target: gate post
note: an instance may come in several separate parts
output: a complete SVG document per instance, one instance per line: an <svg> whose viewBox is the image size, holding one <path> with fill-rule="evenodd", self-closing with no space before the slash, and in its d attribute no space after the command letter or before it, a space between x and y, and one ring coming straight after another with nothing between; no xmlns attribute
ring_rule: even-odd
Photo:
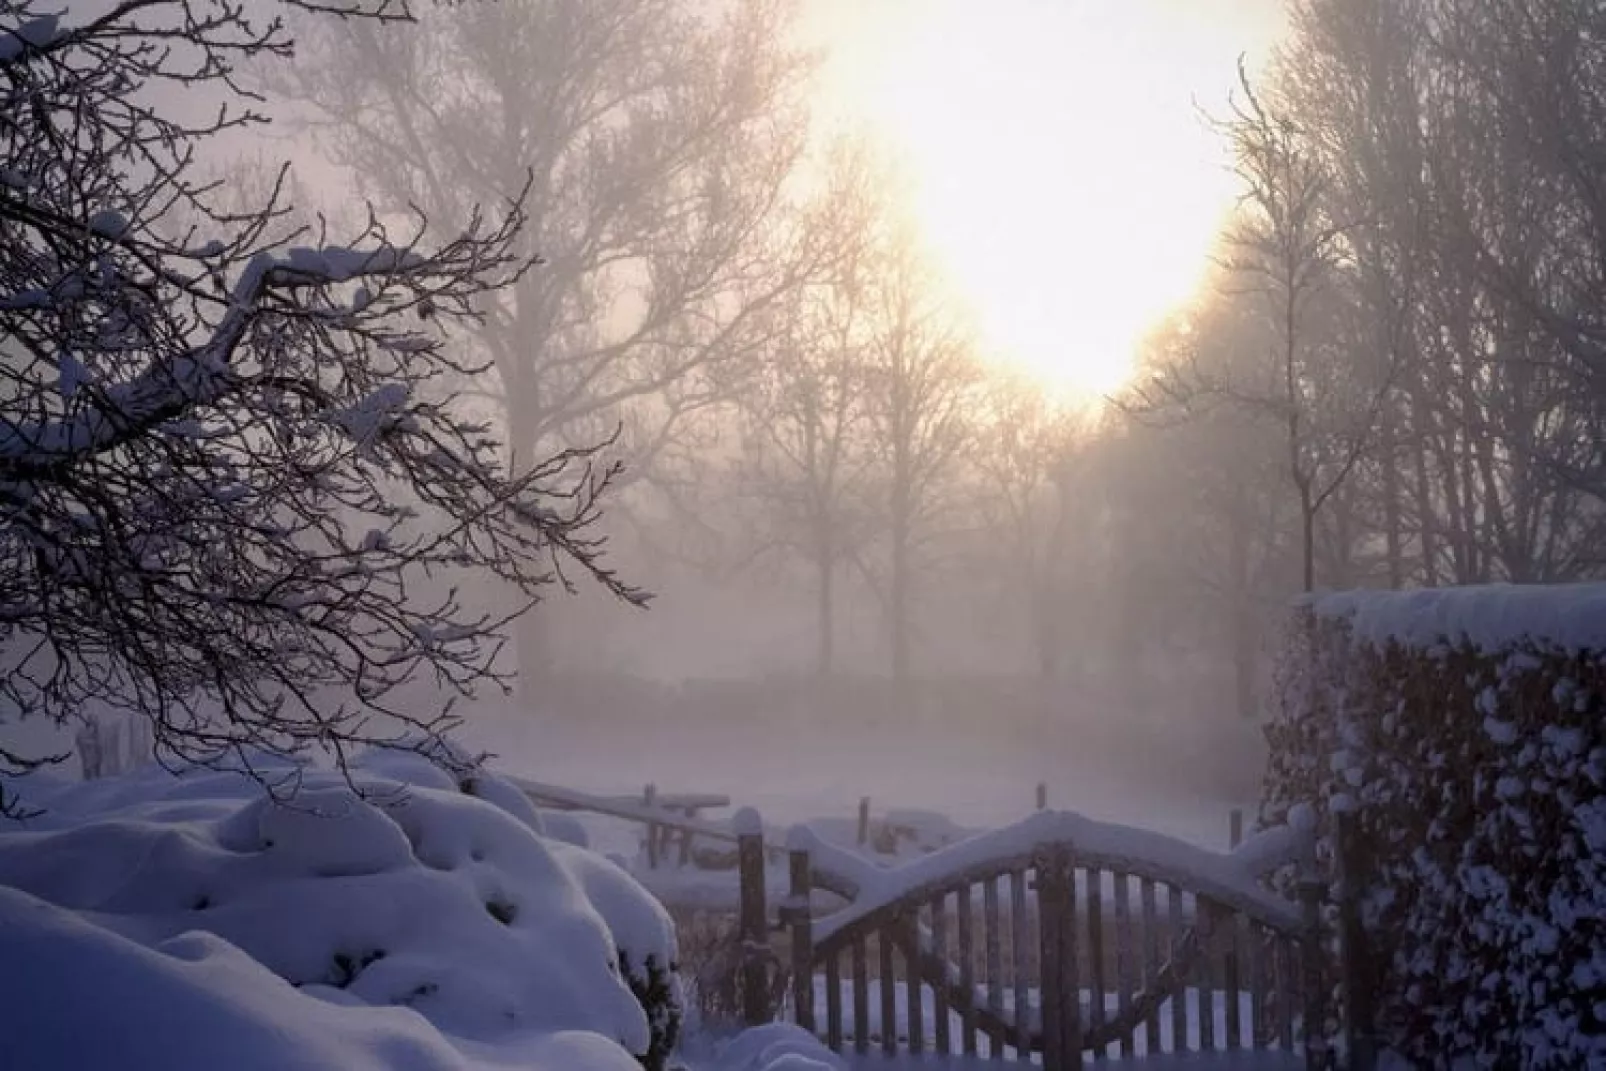
<svg viewBox="0 0 1606 1071"><path fill-rule="evenodd" d="M1039 928L1039 972L1041 1041L1044 1071L1070 1071L1081 1067L1080 996L1075 946L1076 906L1074 865L1070 849L1060 844L1044 844L1033 851L1037 876Z"/></svg>
<svg viewBox="0 0 1606 1071"><path fill-rule="evenodd" d="M1348 1071L1373 1071L1376 1065L1376 1049L1371 981L1368 976L1367 945L1360 913L1361 876L1364 872L1361 846L1354 815L1347 811L1333 814L1338 863L1338 896L1340 957L1340 981L1344 1010L1343 1026Z"/></svg>
<svg viewBox="0 0 1606 1071"><path fill-rule="evenodd" d="M1327 1071L1325 952L1322 937L1322 910L1327 891L1318 863L1315 832L1313 828L1307 832L1298 867L1297 885L1304 923L1301 941L1305 1064L1308 1071Z"/></svg>
<svg viewBox="0 0 1606 1071"><path fill-rule="evenodd" d="M792 996L797 1025L811 1033L815 1032L812 929L810 902L812 893L807 827L797 826L788 834L789 896L780 911L780 921L791 928L791 958Z"/></svg>
<svg viewBox="0 0 1606 1071"><path fill-rule="evenodd" d="M733 818L733 828L737 835L740 893L737 937L740 947L738 975L744 1024L751 1026L762 1025L770 1020L766 963L768 949L767 934L767 911L764 866L765 858L762 822L758 812L751 808L742 808Z"/></svg>

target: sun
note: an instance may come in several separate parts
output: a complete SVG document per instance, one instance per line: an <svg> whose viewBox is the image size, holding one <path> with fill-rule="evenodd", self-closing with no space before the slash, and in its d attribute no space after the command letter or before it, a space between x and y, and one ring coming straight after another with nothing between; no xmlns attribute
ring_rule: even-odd
<svg viewBox="0 0 1606 1071"><path fill-rule="evenodd" d="M923 0L899 5L893 0L876 23L859 22L859 37L836 68L837 91L908 166L913 211L940 265L970 306L989 358L1028 370L1048 386L1072 395L1101 395L1117 388L1130 374L1139 340L1160 317L1190 295L1205 269L1211 242L1236 193L1220 142L1199 114L1223 99L1235 76L1237 53L1260 45L1268 31L1267 3L1236 0Z"/></svg>

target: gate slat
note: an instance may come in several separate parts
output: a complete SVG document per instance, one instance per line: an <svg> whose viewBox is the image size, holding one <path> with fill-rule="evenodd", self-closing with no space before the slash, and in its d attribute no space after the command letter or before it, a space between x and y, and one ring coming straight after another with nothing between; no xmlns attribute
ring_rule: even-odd
<svg viewBox="0 0 1606 1071"><path fill-rule="evenodd" d="M1269 934L1259 924L1251 923L1249 929L1249 979L1251 1005L1250 1014L1251 1049L1257 1050L1266 1048L1269 1035L1266 1013L1267 964L1266 959Z"/></svg>
<svg viewBox="0 0 1606 1071"><path fill-rule="evenodd" d="M1235 912L1231 917L1228 943L1224 954L1223 981L1226 1003L1226 1046L1229 1051L1235 1051L1243 1047L1244 1019L1242 1012L1240 981L1240 950L1243 918Z"/></svg>
<svg viewBox="0 0 1606 1071"><path fill-rule="evenodd" d="M1276 943L1275 956L1275 984L1277 992L1278 1016L1278 1042L1283 1051L1290 1053L1294 1052L1293 1031L1294 995L1296 991L1293 984L1294 976L1292 943L1284 937L1279 937Z"/></svg>
<svg viewBox="0 0 1606 1071"><path fill-rule="evenodd" d="M949 966L947 938L947 893L941 893L933 900L931 925L934 955L942 975L934 986L934 1047L936 1052L947 1055L953 1052L950 1033L948 989L947 983Z"/></svg>
<svg viewBox="0 0 1606 1071"><path fill-rule="evenodd" d="M1216 1049L1216 1019L1213 959L1208 948L1200 952L1198 972L1199 1012L1199 1047L1201 1051L1212 1051ZM1194 896L1194 916L1197 925L1213 927L1219 921L1214 918L1211 905L1201 898Z"/></svg>
<svg viewBox="0 0 1606 1071"><path fill-rule="evenodd" d="M1132 955L1132 935L1129 897L1131 888L1129 875L1117 872L1113 875L1114 885L1116 935L1115 946L1115 983L1117 987L1118 1013L1123 1019L1131 1008L1130 966ZM1137 1032L1135 1028L1133 1034L1115 1040L1115 1053L1118 1057L1124 1054L1136 1055L1135 1038Z"/></svg>
<svg viewBox="0 0 1606 1071"><path fill-rule="evenodd" d="M1082 1067L1081 1054L1084 1046L1080 994L1081 990L1080 945L1078 934L1079 899L1077 890L1075 867L1067 862L1064 889L1066 900L1060 934L1063 966L1059 973L1069 991L1064 1007L1065 1048L1069 1051L1067 1062L1072 1067Z"/></svg>
<svg viewBox="0 0 1606 1071"><path fill-rule="evenodd" d="M825 967L825 994L827 1029L827 1044L833 1051L840 1052L843 1046L842 1002L840 962L841 956L839 952L827 956Z"/></svg>
<svg viewBox="0 0 1606 1071"><path fill-rule="evenodd" d="M976 1032L974 960L975 952L972 933L973 887L968 885L960 891L957 907L957 932L960 966L960 987L965 999L961 1007L962 1039L963 1050L966 1055L975 1055L978 1051Z"/></svg>
<svg viewBox="0 0 1606 1071"><path fill-rule="evenodd" d="M924 1052L924 983L916 957L920 939L921 919L921 908L915 907L910 909L907 923L909 943L905 948L901 957L904 967L906 1024L910 1052L917 1055Z"/></svg>
<svg viewBox="0 0 1606 1071"><path fill-rule="evenodd" d="M1066 994L1063 989L1066 973L1063 969L1064 943L1060 936L1070 916L1067 911L1065 886L1073 877L1061 866L1062 858L1059 852L1049 849L1039 851L1037 856L1036 879L1038 934L1038 964L1039 1016L1042 1060L1045 1068L1064 1068L1071 1062L1064 1050L1066 1040L1062 1025L1066 1004Z"/></svg>
<svg viewBox="0 0 1606 1071"><path fill-rule="evenodd" d="M870 1035L869 1022L869 992L866 938L860 935L851 945L851 964L853 991L854 1025L854 1047L856 1052L863 1053L868 1052Z"/></svg>
<svg viewBox="0 0 1606 1071"><path fill-rule="evenodd" d="M1014 1041L1017 1059L1022 1059L1030 1050L1030 1011L1027 969L1030 957L1028 938L1027 892L1026 869L1011 872L1011 930L1014 966L1013 976L1015 1013L1014 1017L1015 1031ZM1039 965L1039 984L1042 977L1042 965Z"/></svg>
<svg viewBox="0 0 1606 1071"><path fill-rule="evenodd" d="M1155 885L1151 879L1143 878L1142 883L1142 922L1145 966L1143 974L1145 987L1151 987L1157 982L1160 965L1158 924L1156 916ZM1146 1053L1153 1055L1161 1051L1160 1034L1160 1011L1157 1007L1147 1018L1145 1026Z"/></svg>
<svg viewBox="0 0 1606 1071"><path fill-rule="evenodd" d="M986 988L988 1009L999 1023L1003 1022L1001 946L1002 942L1000 901L997 877L991 877L984 884L984 919L986 958ZM1001 1027L990 1035L990 1054L995 1059L1003 1059L1006 1038Z"/></svg>
<svg viewBox="0 0 1606 1071"><path fill-rule="evenodd" d="M877 932L879 983L878 987L881 1018L881 1041L883 1054L892 1055L896 1053L898 1041L896 995L896 980L893 961L893 929L900 920L896 916Z"/></svg>
<svg viewBox="0 0 1606 1071"><path fill-rule="evenodd" d="M1182 1053L1190 1051L1189 1036L1189 1003L1187 989L1191 979L1184 975L1179 978L1176 992L1171 1002L1172 1044L1171 1052ZM1174 950L1187 927L1184 919L1182 893L1179 888L1168 884L1166 888L1169 923L1169 945Z"/></svg>
<svg viewBox="0 0 1606 1071"><path fill-rule="evenodd" d="M1105 951L1103 928L1103 871L1090 867L1087 871L1087 909L1089 944L1089 978L1090 982L1089 1025L1095 1032L1106 1023L1104 997L1106 988ZM1092 1054L1095 1060L1105 1059L1108 1055L1107 1046L1094 1047Z"/></svg>

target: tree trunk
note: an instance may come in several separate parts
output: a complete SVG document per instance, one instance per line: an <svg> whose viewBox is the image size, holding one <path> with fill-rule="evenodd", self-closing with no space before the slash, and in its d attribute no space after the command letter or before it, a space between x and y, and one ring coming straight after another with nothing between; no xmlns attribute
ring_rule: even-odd
<svg viewBox="0 0 1606 1071"><path fill-rule="evenodd" d="M1383 468L1381 473L1385 532L1385 550L1388 587L1393 590L1404 588L1404 571L1402 541L1401 483L1397 466L1399 460L1397 415L1392 406L1388 410L1384 432L1386 438L1382 455Z"/></svg>
<svg viewBox="0 0 1606 1071"><path fill-rule="evenodd" d="M1315 528L1316 512L1309 480L1301 480L1298 485L1298 490L1301 520L1302 574L1302 589L1306 594L1315 591Z"/></svg>
<svg viewBox="0 0 1606 1071"><path fill-rule="evenodd" d="M1033 628L1037 659L1037 670L1039 678L1045 682L1052 681L1059 676L1060 650L1057 623L1057 587L1046 577L1040 577L1038 582L1028 594L1033 606Z"/></svg>
<svg viewBox="0 0 1606 1071"><path fill-rule="evenodd" d="M1231 515L1229 535L1229 565L1231 589L1231 639L1234 675L1234 699L1239 717L1252 718L1255 712L1255 664L1256 642L1252 601L1250 505L1242 482L1234 481L1231 492Z"/></svg>
<svg viewBox="0 0 1606 1071"><path fill-rule="evenodd" d="M829 679L834 671L834 560L827 542L822 541L817 562L817 642L816 675L822 680Z"/></svg>
<svg viewBox="0 0 1606 1071"><path fill-rule="evenodd" d="M895 515L892 527L891 570L889 604L892 676L900 696L907 698L907 687L910 675L909 596L910 583L909 572L908 520L905 516Z"/></svg>

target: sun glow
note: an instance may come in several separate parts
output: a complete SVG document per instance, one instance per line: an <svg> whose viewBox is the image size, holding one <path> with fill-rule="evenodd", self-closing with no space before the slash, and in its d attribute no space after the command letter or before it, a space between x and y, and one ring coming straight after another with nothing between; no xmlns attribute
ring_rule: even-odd
<svg viewBox="0 0 1606 1071"><path fill-rule="evenodd" d="M820 0L835 23L826 94L833 106L868 123L908 167L913 211L942 267L970 305L990 358L1024 368L1054 389L1081 396L1112 391L1130 374L1136 346L1155 321L1190 294L1206 266L1208 247L1235 193L1219 142L1201 119L1199 108L1218 110L1234 80L1237 55L1262 51L1277 27L1275 0L883 0Z"/></svg>

